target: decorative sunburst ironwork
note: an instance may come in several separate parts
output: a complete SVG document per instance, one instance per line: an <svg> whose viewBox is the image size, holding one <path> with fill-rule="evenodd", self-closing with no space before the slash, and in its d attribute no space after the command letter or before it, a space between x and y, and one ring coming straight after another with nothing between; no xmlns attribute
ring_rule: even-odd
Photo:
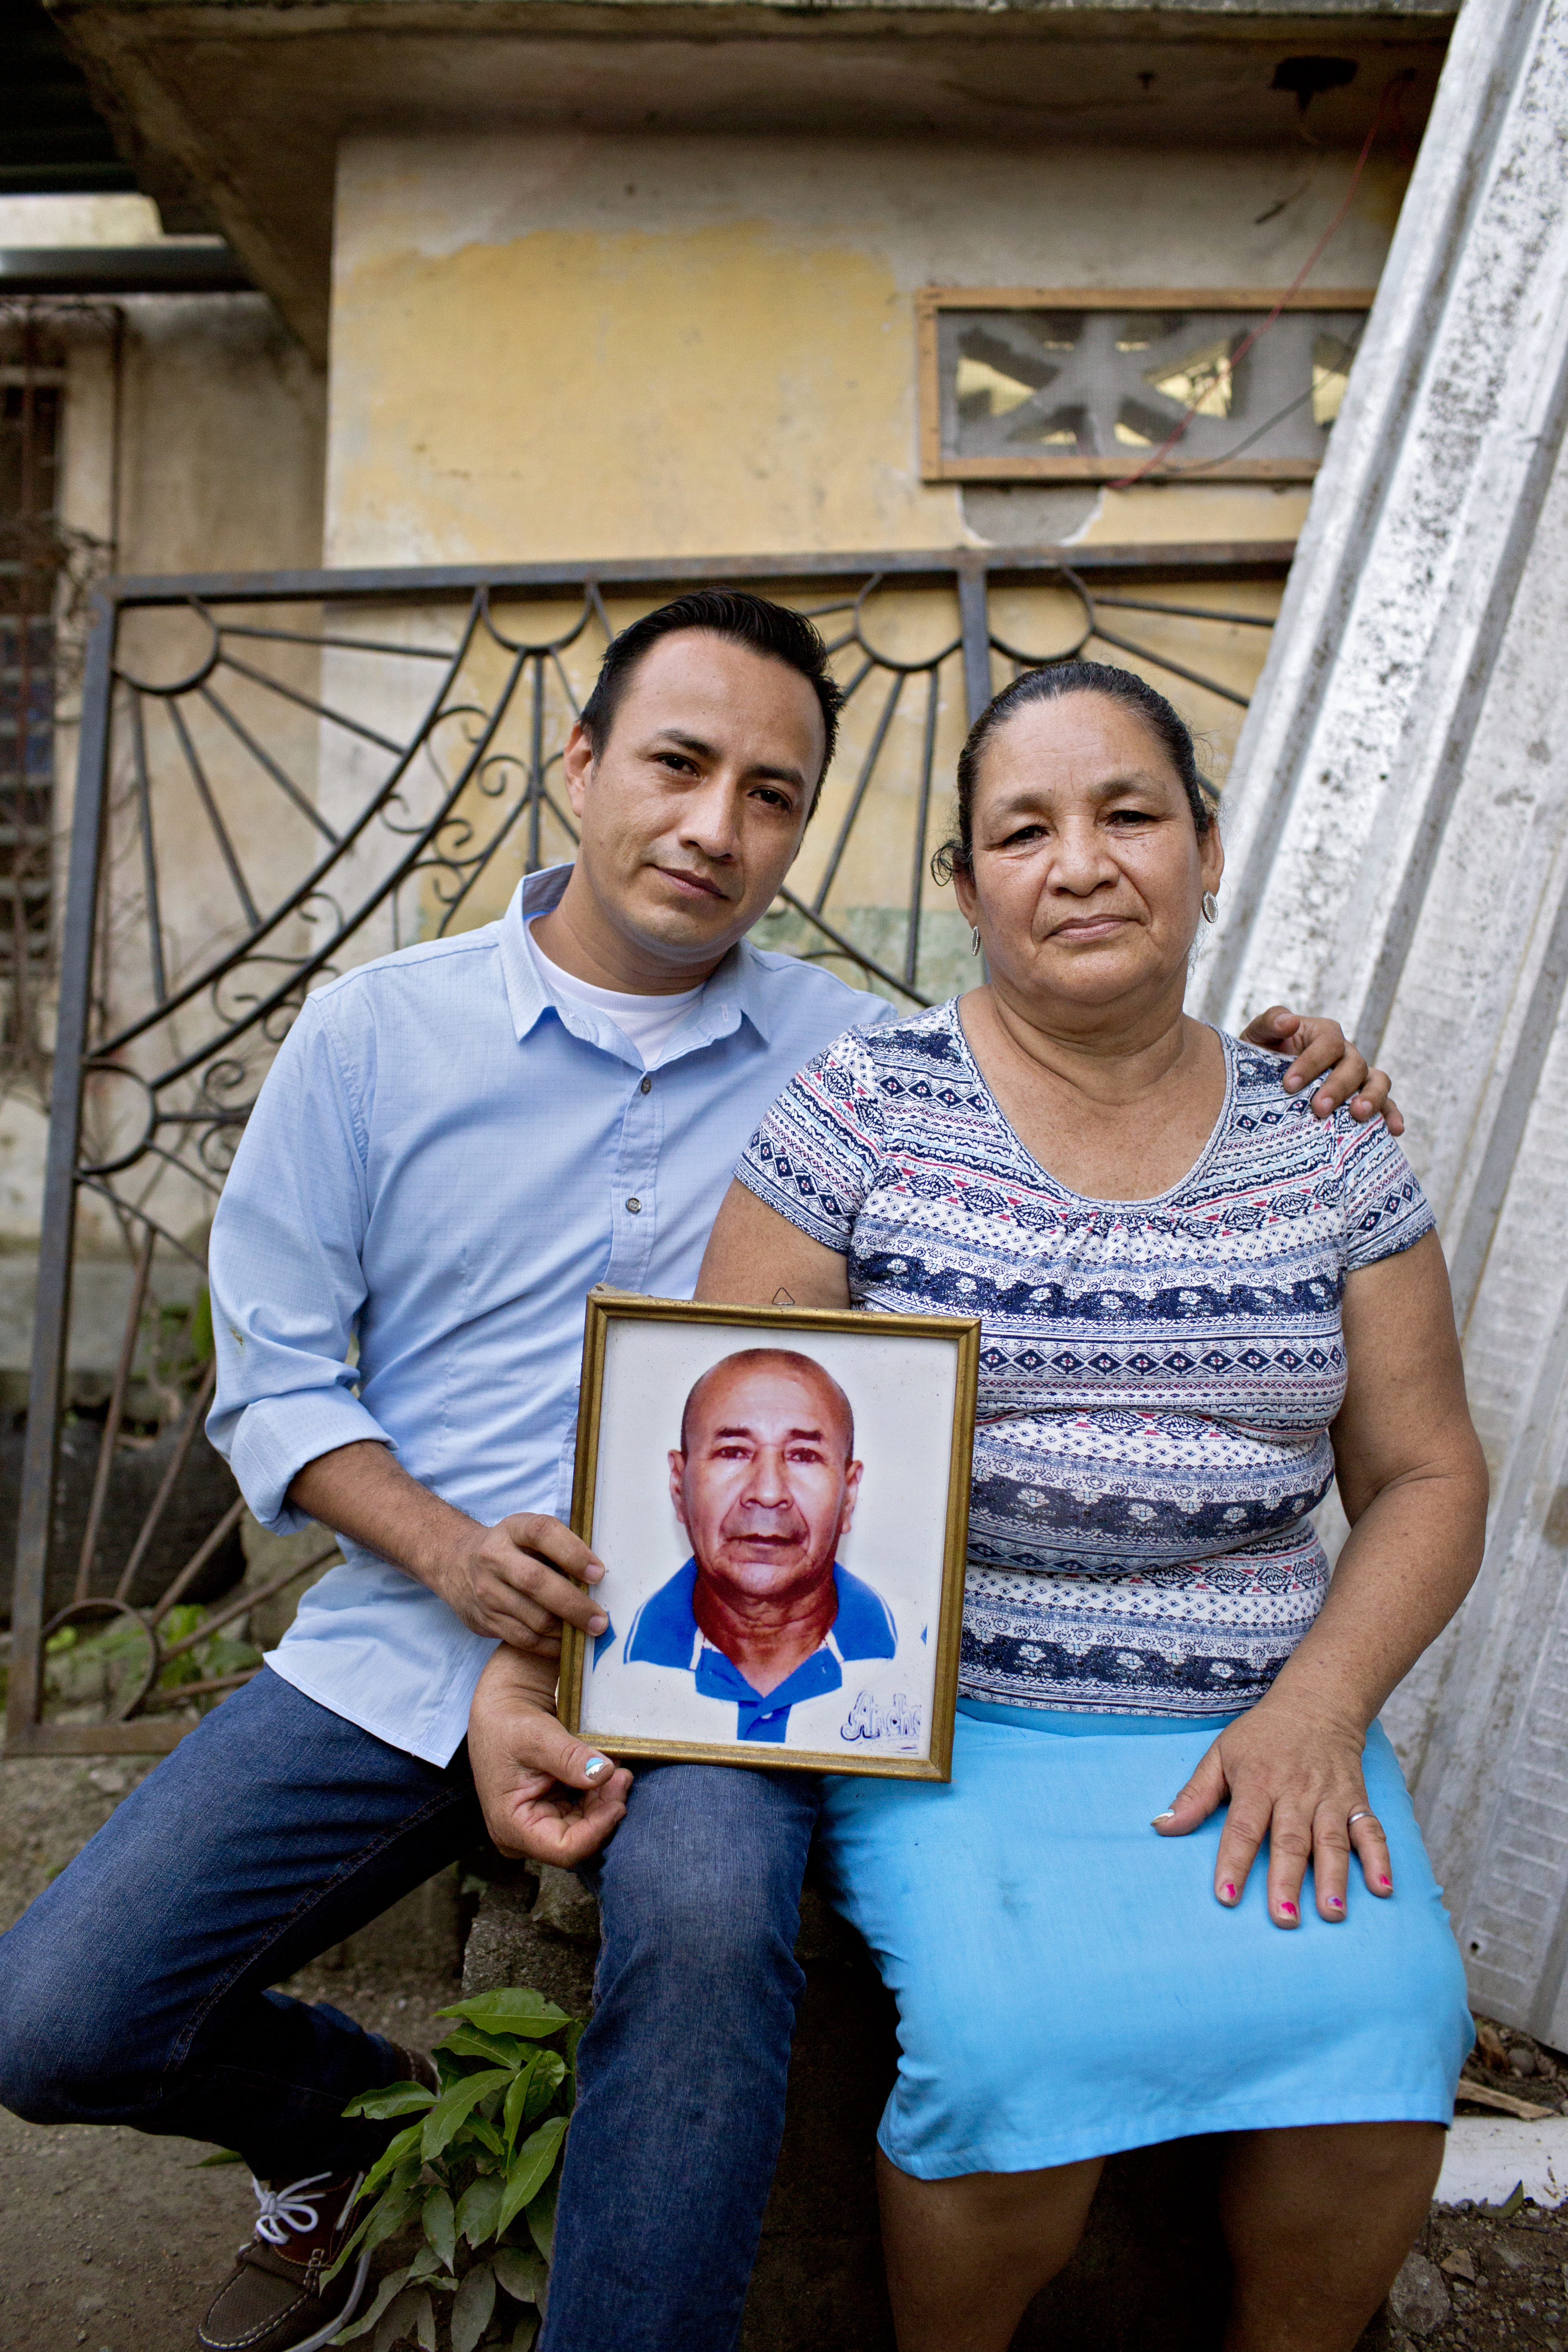
<svg viewBox="0 0 1568 2352"><path fill-rule="evenodd" d="M841 749L796 868L761 928L764 939L905 1003L931 1003L969 979L965 934L929 872L957 751L969 720L1008 676L1088 652L1121 656L1162 684L1223 748L1256 678L1291 550L1268 546L973 551L113 581L100 591L87 662L60 975L48 1163L17 1556L8 1725L11 1752L159 1751L256 1668L258 1622L334 1552L326 1538L267 1549L201 1433L214 1381L205 1285L205 1234L234 1149L272 1057L310 988L373 955L493 919L523 873L572 856L576 835L560 771L565 743L610 635L637 613L699 582L756 586L812 614L827 638L847 701ZM72 1268L114 1294L121 1334L107 1390L68 1367Z"/></svg>

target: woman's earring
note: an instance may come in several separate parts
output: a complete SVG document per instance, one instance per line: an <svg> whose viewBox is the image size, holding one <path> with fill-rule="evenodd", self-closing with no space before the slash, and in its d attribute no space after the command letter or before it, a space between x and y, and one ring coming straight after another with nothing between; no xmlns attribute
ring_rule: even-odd
<svg viewBox="0 0 1568 2352"><path fill-rule="evenodd" d="M1216 922L1218 911L1216 897L1213 891L1205 891L1203 895L1201 905L1201 911L1204 921L1212 926Z"/></svg>
<svg viewBox="0 0 1568 2352"><path fill-rule="evenodd" d="M981 937L977 927L972 927L972 954L976 956L980 953L981 946Z"/></svg>

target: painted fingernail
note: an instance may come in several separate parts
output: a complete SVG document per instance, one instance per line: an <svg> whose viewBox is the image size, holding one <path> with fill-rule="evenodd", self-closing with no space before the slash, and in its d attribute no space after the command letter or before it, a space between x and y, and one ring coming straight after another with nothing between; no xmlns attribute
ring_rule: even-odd
<svg viewBox="0 0 1568 2352"><path fill-rule="evenodd" d="M591 1782L595 1782L613 1769L609 1759L601 1755L595 1755L588 1759L584 1768L584 1777Z"/></svg>
<svg viewBox="0 0 1568 2352"><path fill-rule="evenodd" d="M1343 1898L1334 1895L1327 1898L1328 1907L1336 1911L1344 1909Z"/></svg>
<svg viewBox="0 0 1568 2352"><path fill-rule="evenodd" d="M1281 1900L1277 1906L1282 1915L1292 1917L1297 1916L1297 1907L1293 1903Z"/></svg>
<svg viewBox="0 0 1568 2352"><path fill-rule="evenodd" d="M1236 1887L1232 1882L1225 1882L1219 1889L1220 1899L1228 1902L1233 1902L1237 1899Z"/></svg>
<svg viewBox="0 0 1568 2352"><path fill-rule="evenodd" d="M1382 1874L1379 1879L1379 1884L1385 1888L1392 1888L1392 1880L1387 1874Z"/></svg>

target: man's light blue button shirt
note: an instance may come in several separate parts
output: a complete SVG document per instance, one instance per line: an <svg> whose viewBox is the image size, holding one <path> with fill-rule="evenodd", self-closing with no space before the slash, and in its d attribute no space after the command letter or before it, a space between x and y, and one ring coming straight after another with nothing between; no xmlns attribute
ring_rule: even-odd
<svg viewBox="0 0 1568 2352"><path fill-rule="evenodd" d="M261 1089L216 1215L210 1262L219 1382L208 1428L261 1524L284 1533L308 1523L284 1499L297 1471L320 1454L363 1438L389 1444L412 1476L486 1525L517 1510L567 1513L572 1479L584 1297L595 1283L660 1296L690 1296L713 1217L752 1129L791 1076L846 1028L897 1016L889 1005L805 962L740 943L716 971L649 1073L612 1019L551 994L528 948L523 924L558 903L569 867L527 877L499 923L363 965L310 995ZM443 1765L465 1738L472 1690L495 1643L466 1628L442 1600L371 1551L345 1541L345 1563L307 1593L270 1665L303 1693L398 1748Z"/></svg>

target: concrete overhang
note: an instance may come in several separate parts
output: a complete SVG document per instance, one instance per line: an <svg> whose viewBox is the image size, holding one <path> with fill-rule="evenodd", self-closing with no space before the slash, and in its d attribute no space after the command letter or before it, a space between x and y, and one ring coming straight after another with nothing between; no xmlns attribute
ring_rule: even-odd
<svg viewBox="0 0 1568 2352"><path fill-rule="evenodd" d="M554 126L731 132L922 133L1025 145L1280 148L1360 147L1392 78L1402 77L1398 112L1412 149L1426 116L1456 11L1446 0L1366 5L1363 0L1321 0L1310 12L1265 0L1199 0L1161 9L1111 0L50 0L51 11L169 228L221 230L319 362L326 353L335 154L342 135L355 131ZM1274 76L1288 58L1336 58L1354 73L1301 104Z"/></svg>
<svg viewBox="0 0 1568 2352"><path fill-rule="evenodd" d="M253 280L237 255L221 240L173 238L127 246L87 245L54 247L0 247L0 298L87 295L197 294L254 291Z"/></svg>

